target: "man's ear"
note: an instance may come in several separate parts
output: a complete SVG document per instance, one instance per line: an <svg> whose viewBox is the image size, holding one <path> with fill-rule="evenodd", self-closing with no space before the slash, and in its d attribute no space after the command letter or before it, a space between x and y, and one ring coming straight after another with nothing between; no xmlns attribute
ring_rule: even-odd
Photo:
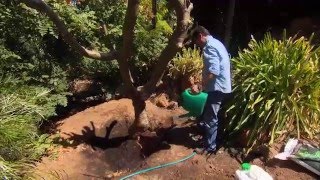
<svg viewBox="0 0 320 180"><path fill-rule="evenodd" d="M201 39L205 37L205 35L204 34L200 32L199 35Z"/></svg>

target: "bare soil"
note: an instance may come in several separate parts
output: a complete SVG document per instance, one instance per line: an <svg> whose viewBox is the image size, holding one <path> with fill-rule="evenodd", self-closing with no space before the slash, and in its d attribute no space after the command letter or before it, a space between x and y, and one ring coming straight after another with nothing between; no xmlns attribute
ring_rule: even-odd
<svg viewBox="0 0 320 180"><path fill-rule="evenodd" d="M199 146L199 142L191 138L198 135L198 131L193 122L187 119L177 119L172 122L172 117L187 113L179 108L172 110L160 108L149 102L147 104L147 111L150 116L166 130L157 135L158 139L154 139L153 136L145 136L138 141L129 138L128 133L128 128L132 123L134 117L132 103L130 99L122 99L108 102L90 108L57 122L53 136L59 136L56 140L59 145L56 149L56 153L49 157L45 157L37 164L36 171L39 179L69 179L73 180L114 179L118 179L136 171L181 159L191 154L194 148ZM235 172L239 167L241 161L238 156L231 155L226 148L221 148L216 155L208 157L201 155L196 155L192 158L176 165L156 170L135 176L131 179L230 179L234 179ZM290 161L283 161L272 159L265 162L258 158L250 160L252 163L264 168L276 179L284 179L289 180L301 179L305 180L310 179L317 179L316 175Z"/></svg>

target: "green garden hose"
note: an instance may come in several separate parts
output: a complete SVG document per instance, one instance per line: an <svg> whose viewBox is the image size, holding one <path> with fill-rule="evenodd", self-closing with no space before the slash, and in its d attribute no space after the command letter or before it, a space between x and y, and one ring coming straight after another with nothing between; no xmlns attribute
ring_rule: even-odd
<svg viewBox="0 0 320 180"><path fill-rule="evenodd" d="M168 163L153 167L141 170L134 173L133 173L121 178L120 180L124 180L136 175L147 172L161 168L177 164L178 163L182 162L191 158L197 154L194 151L193 153L186 157L182 159L172 162Z"/></svg>

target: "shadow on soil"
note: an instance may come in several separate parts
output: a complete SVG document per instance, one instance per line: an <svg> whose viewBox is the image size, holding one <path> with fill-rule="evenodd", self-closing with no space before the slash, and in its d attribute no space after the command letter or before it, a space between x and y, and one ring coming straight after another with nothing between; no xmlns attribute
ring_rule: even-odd
<svg viewBox="0 0 320 180"><path fill-rule="evenodd" d="M56 109L56 113L57 115L51 117L47 120L42 122L41 126L40 127L40 131L43 133L47 133L52 134L56 132L54 132L60 124L59 121L71 116L86 109L100 104L106 102L105 96L101 95L96 98L92 100L84 101L77 99L73 96L67 96L67 106L65 107L61 105L57 105Z"/></svg>
<svg viewBox="0 0 320 180"><path fill-rule="evenodd" d="M98 148L104 150L108 148L114 148L118 147L124 142L130 139L128 135L120 137L116 137L110 138L110 135L112 130L118 122L119 121L113 120L110 125L105 127L105 131L106 133L104 137L102 137L96 136L96 128L93 122L91 121L90 120L91 127L85 126L82 131L82 134L69 133L65 133L70 137L67 139L72 140L76 142L72 145L75 146L81 143L85 143L89 145L95 150Z"/></svg>
<svg viewBox="0 0 320 180"><path fill-rule="evenodd" d="M84 143L85 144L90 145L93 150L106 150L111 148L120 149L125 145L126 151L134 148L129 146L137 146L140 150L140 155L143 159L158 151L170 148L170 145L166 142L164 134L152 134L147 132L140 136L139 139L133 139L128 135L122 135L128 130L123 123L120 123L116 120L115 120L105 127L105 136L101 137L96 135L98 130L97 129L92 121L89 122L91 127L87 126L83 127L81 134L71 133L63 133L69 136L67 139L59 139L55 142L65 147L72 147L76 148L80 144ZM126 142L130 141L130 143Z"/></svg>
<svg viewBox="0 0 320 180"><path fill-rule="evenodd" d="M176 127L172 129L165 134L165 140L170 144L172 144L184 146L188 148L195 149L193 148L201 147L202 141L201 133L198 128L194 125L190 125L192 126L178 127Z"/></svg>

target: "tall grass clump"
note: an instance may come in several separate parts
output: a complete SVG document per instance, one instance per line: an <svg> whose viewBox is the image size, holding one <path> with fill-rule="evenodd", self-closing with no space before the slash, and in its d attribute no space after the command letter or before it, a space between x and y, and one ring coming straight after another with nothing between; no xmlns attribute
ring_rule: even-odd
<svg viewBox="0 0 320 180"><path fill-rule="evenodd" d="M20 179L26 171L30 168L29 162L36 160L42 155L43 155L50 146L46 135L41 135L38 129L42 121L55 114L55 108L57 104L66 105L66 96L59 94L53 94L49 89L41 87L24 85L24 83L14 78L8 78L0 77L1 84L0 91L0 179Z"/></svg>
<svg viewBox="0 0 320 180"><path fill-rule="evenodd" d="M303 37L299 38L291 37L287 39L285 35L282 40L273 40L270 34L266 34L263 40L258 42L253 38L249 43L249 47L240 52L238 57L232 59L234 70L234 98L231 103L227 112L231 120L226 130L234 135L245 132L247 133L247 145L251 147L263 141L267 141L271 144L280 137L283 138L291 135L298 137L314 138L316 134L320 132L320 109L319 105L320 97L320 66L319 62L320 48L312 46L310 41Z"/></svg>

